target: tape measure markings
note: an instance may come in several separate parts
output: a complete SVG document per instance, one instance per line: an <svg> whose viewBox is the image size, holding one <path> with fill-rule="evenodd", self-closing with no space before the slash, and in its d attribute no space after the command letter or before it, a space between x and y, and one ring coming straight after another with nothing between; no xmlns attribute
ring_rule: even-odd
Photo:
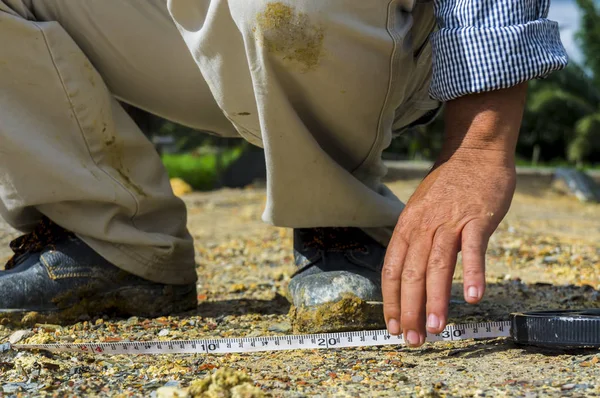
<svg viewBox="0 0 600 398"><path fill-rule="evenodd" d="M259 352L304 349L321 349L399 345L405 344L402 335L398 336L389 335L387 330L366 330L362 331L316 334L212 339L192 340L139 341L123 342L89 343L66 344L62 343L52 344L15 344L9 347L18 350L42 350L54 352L81 352L95 354L115 355L122 354L192 354L205 353L210 354ZM441 334L427 334L427 341L453 341L471 339L510 337L511 321L506 321L494 322L452 325L447 326Z"/></svg>

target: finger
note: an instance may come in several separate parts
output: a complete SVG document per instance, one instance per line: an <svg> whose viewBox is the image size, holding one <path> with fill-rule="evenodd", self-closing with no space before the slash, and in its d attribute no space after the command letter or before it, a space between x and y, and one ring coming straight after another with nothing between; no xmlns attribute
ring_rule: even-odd
<svg viewBox="0 0 600 398"><path fill-rule="evenodd" d="M426 282L426 289L427 301L426 305L427 323L427 330L431 333L441 333L447 323L448 306L451 290L452 280L456 263L459 246L459 240L460 236L458 231L449 230L442 227L436 231L433 242L427 265Z"/></svg>
<svg viewBox="0 0 600 398"><path fill-rule="evenodd" d="M463 266L464 294L465 300L469 303L474 304L480 301L483 296L485 289L485 255L489 238L489 234L485 226L481 221L475 220L466 224L462 231L462 250Z"/></svg>
<svg viewBox="0 0 600 398"><path fill-rule="evenodd" d="M382 271L382 289L384 308L384 316L388 331L392 335L397 335L401 334L400 315L400 299L401 277L404 260L408 246L406 242L395 232L387 250Z"/></svg>
<svg viewBox="0 0 600 398"><path fill-rule="evenodd" d="M402 272L401 289L401 323L405 340L409 346L419 346L423 344L425 340L425 312L426 286L425 282L426 274L426 269L432 241L430 237L424 236L416 236L414 240L410 242L407 252Z"/></svg>

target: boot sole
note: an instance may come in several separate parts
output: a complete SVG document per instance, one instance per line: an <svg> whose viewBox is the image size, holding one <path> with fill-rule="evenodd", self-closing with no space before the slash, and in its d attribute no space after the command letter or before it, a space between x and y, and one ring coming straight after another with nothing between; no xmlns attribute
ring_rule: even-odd
<svg viewBox="0 0 600 398"><path fill-rule="evenodd" d="M103 315L114 315L124 317L136 316L148 318L152 318L186 312L197 308L197 299L195 286L187 288L180 286L167 285L163 287L146 286L125 287L89 298L83 298L69 306L60 305L61 308L53 309L0 309L0 325L9 323L21 325L29 325L37 323L66 323L80 320L83 317L91 317Z"/></svg>

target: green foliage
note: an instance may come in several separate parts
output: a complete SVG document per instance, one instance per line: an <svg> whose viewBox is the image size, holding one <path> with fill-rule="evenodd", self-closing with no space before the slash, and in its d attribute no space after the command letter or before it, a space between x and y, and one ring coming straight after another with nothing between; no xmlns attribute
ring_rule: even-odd
<svg viewBox="0 0 600 398"><path fill-rule="evenodd" d="M575 138L569 143L568 150L568 160L579 165L593 153L600 150L600 112L595 112L579 120L575 126Z"/></svg>
<svg viewBox="0 0 600 398"><path fill-rule="evenodd" d="M235 148L207 153L200 155L191 153L183 154L166 154L161 157L168 172L170 178L180 178L189 184L196 190L208 190L212 189L218 184L221 173L234 161L240 156L243 150L242 145Z"/></svg>
<svg viewBox="0 0 600 398"><path fill-rule="evenodd" d="M531 153L532 147L535 145L541 148L541 153L546 154L546 160L550 160L558 157L565 158L572 163L580 165L585 161L598 161L598 133L600 125L596 122L600 119L600 92L593 83L592 79L578 65L571 63L565 70L553 74L545 80L534 81L530 82L529 96L525 111L518 151Z"/></svg>
<svg viewBox="0 0 600 398"><path fill-rule="evenodd" d="M529 97L525 111L522 129L518 147L518 154L531 153L534 147L540 149L545 160L553 160L559 157L579 166L586 162L591 163L600 162L600 16L600 9L596 0L576 0L582 12L581 26L577 38L584 54L584 68L571 61L565 70L551 74L547 79L530 82Z"/></svg>
<svg viewBox="0 0 600 398"><path fill-rule="evenodd" d="M576 37L582 49L585 59L584 65L591 70L595 87L600 87L600 9L596 0L576 0L581 12L581 27Z"/></svg>

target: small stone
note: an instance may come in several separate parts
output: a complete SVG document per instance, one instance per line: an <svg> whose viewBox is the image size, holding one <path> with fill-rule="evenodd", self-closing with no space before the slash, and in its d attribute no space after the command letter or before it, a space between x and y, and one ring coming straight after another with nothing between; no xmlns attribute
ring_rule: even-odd
<svg viewBox="0 0 600 398"><path fill-rule="evenodd" d="M282 322L280 323L276 323L269 326L268 331L271 331L281 333L285 333L290 332L292 328L291 323L287 322Z"/></svg>
<svg viewBox="0 0 600 398"><path fill-rule="evenodd" d="M570 390L575 388L576 384L572 383L568 383L570 384L565 384L561 386L561 390Z"/></svg>
<svg viewBox="0 0 600 398"><path fill-rule="evenodd" d="M166 382L164 386L162 387L174 387L179 388L180 386L180 382L176 380L171 380L167 382Z"/></svg>
<svg viewBox="0 0 600 398"><path fill-rule="evenodd" d="M543 258L543 263L547 264L551 264L559 262L558 261L558 257L556 256L547 256Z"/></svg>
<svg viewBox="0 0 600 398"><path fill-rule="evenodd" d="M285 383L280 381L274 381L272 387L272 388L277 389L286 390L290 387Z"/></svg>
<svg viewBox="0 0 600 398"><path fill-rule="evenodd" d="M170 334L170 330L168 329L162 329L158 334L158 336L165 337L163 336L168 336Z"/></svg>
<svg viewBox="0 0 600 398"><path fill-rule="evenodd" d="M364 380L364 377L357 375L356 376L352 376L351 381L355 383L359 383Z"/></svg>
<svg viewBox="0 0 600 398"><path fill-rule="evenodd" d="M188 391L180 389L176 387L160 387L160 388L156 390L156 398L185 398L189 397Z"/></svg>
<svg viewBox="0 0 600 398"><path fill-rule="evenodd" d="M23 391L31 393L38 392L40 385L37 383L30 383L19 382L15 383L8 383L1 386L3 393L8 394L18 393Z"/></svg>
<svg viewBox="0 0 600 398"><path fill-rule="evenodd" d="M8 340L11 344L15 344L22 340L27 338L34 334L31 330L19 330L11 334L11 335Z"/></svg>

